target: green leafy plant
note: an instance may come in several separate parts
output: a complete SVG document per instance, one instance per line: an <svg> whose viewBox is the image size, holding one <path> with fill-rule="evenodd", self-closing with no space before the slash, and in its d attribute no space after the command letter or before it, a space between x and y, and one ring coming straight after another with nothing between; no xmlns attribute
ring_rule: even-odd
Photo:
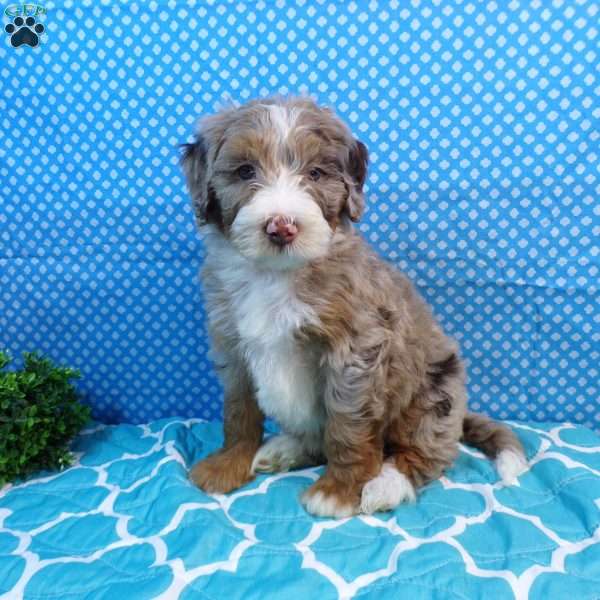
<svg viewBox="0 0 600 600"><path fill-rule="evenodd" d="M79 377L79 371L56 366L49 360L34 353L24 353L24 368L19 371L4 370L10 361L8 354L0 350L0 486L40 470L62 469L71 464L73 458L68 447L70 441L90 418L90 409L79 402L78 393L70 381Z"/></svg>

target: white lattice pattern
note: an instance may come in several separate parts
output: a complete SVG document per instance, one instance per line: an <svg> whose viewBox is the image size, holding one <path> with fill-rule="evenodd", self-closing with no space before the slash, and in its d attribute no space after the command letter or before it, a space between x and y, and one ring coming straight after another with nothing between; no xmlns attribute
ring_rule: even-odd
<svg viewBox="0 0 600 600"><path fill-rule="evenodd" d="M85 431L76 444L77 464L65 473L43 477L0 491L0 599L98 596L152 598L226 597L251 598L258 588L262 597L279 597L282 590L294 597L318 591L321 598L353 598L371 590L385 598L397 598L399 586L412 597L445 591L458 597L479 598L592 598L600 557L600 439L589 430L568 425L544 426L514 424L529 454L529 468L516 486L503 487L490 463L473 450L464 447L455 468L420 492L417 504L398 507L393 513L341 520L313 519L302 510L297 494L318 477L319 468L263 477L231 495L208 497L188 482L186 467L220 444L220 425L194 421L167 420L140 426L101 426Z"/></svg>

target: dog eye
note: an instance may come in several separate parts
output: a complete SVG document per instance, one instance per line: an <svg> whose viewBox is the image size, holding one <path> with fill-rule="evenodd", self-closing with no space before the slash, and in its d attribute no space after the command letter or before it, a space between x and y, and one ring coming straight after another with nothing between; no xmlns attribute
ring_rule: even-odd
<svg viewBox="0 0 600 600"><path fill-rule="evenodd" d="M254 178L256 174L255 169L251 164L245 164L240 166L237 170L237 173L241 180L249 180Z"/></svg>
<svg viewBox="0 0 600 600"><path fill-rule="evenodd" d="M309 173L309 177L314 181L318 181L323 173L320 169L316 168L312 169L311 169Z"/></svg>

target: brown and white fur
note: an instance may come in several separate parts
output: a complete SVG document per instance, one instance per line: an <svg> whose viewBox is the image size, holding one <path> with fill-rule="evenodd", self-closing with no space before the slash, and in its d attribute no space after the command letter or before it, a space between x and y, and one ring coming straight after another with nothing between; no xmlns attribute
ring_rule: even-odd
<svg viewBox="0 0 600 600"><path fill-rule="evenodd" d="M202 276L215 361L221 372L225 389L224 448L195 465L190 474L195 483L209 493L227 493L250 481L257 472L275 472L327 462L325 473L301 498L307 510L315 515L339 517L390 509L415 498L415 489L440 475L455 459L461 438L494 458L502 479L510 483L526 465L522 447L512 431L484 417L467 413L464 371L456 343L445 335L407 278L379 258L351 227L363 213L368 150L332 112L309 99L259 99L202 120L194 143L186 144L182 161L207 252ZM263 442L263 417L275 418L283 433Z"/></svg>

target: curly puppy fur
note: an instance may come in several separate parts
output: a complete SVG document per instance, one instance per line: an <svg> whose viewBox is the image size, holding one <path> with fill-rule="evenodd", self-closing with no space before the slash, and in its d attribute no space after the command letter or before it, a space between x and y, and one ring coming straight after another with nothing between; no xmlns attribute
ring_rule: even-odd
<svg viewBox="0 0 600 600"><path fill-rule="evenodd" d="M512 481L525 465L523 449L511 430L466 410L465 374L456 342L446 336L407 278L379 258L351 227L364 213L363 185L367 175L367 149L332 112L308 99L276 98L251 102L239 108L230 108L201 121L194 143L184 145L182 163L207 250L203 280L214 359L221 372L225 390L225 441L223 449L192 467L191 479L209 493L226 493L252 480L256 471L279 471L327 462L326 473L304 493L302 500L308 511L317 515L339 517L390 509L415 497L415 489L440 476L456 457L461 438L495 459L507 481ZM284 433L263 443L263 416L276 419Z"/></svg>

